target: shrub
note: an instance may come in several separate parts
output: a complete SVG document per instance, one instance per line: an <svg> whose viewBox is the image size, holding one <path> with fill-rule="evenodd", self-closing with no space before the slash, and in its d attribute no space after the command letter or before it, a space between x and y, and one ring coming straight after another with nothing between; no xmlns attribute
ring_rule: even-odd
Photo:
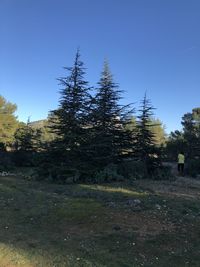
<svg viewBox="0 0 200 267"><path fill-rule="evenodd" d="M92 179L91 181L95 183L99 183L115 181L120 181L124 180L123 174L122 176L118 171L118 166L115 164L109 164L103 169L96 172L91 178Z"/></svg>
<svg viewBox="0 0 200 267"><path fill-rule="evenodd" d="M33 152L29 151L25 151L19 150L20 151L15 151L13 154L13 163L14 163L16 167L33 167L34 165L34 158L35 154Z"/></svg>
<svg viewBox="0 0 200 267"><path fill-rule="evenodd" d="M148 176L147 169L144 163L140 161L137 161L132 160L124 162L119 165L119 173L126 179L133 180L147 178Z"/></svg>
<svg viewBox="0 0 200 267"><path fill-rule="evenodd" d="M195 178L196 177L200 174L200 159L198 158L194 159L188 160L185 168L185 173Z"/></svg>
<svg viewBox="0 0 200 267"><path fill-rule="evenodd" d="M40 165L36 170L34 176L35 179L38 180L48 180L52 182L59 183L63 183L61 184L68 183L73 183L77 182L80 178L80 174L78 170L72 169L68 166L62 165L64 166L58 165L53 165L55 164L45 162L45 163L40 164Z"/></svg>
<svg viewBox="0 0 200 267"><path fill-rule="evenodd" d="M152 179L157 180L174 180L175 178L175 177L172 173L172 168L169 166L160 166L159 168L155 169L151 176Z"/></svg>
<svg viewBox="0 0 200 267"><path fill-rule="evenodd" d="M162 166L162 165L154 167L150 171L149 168L144 162L140 161L135 161L131 160L123 163L119 165L119 173L125 178L130 180L143 179L148 178L156 180L167 180L174 179L174 177L171 171L171 167L167 166Z"/></svg>
<svg viewBox="0 0 200 267"><path fill-rule="evenodd" d="M14 167L13 158L13 154L11 152L1 151L0 154L0 169L1 173L3 171L8 171L13 169Z"/></svg>

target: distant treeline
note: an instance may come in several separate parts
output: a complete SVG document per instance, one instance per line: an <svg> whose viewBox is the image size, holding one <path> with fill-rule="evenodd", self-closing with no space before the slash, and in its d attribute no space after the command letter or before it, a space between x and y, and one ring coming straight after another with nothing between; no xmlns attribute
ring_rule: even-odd
<svg viewBox="0 0 200 267"><path fill-rule="evenodd" d="M85 70L84 65L80 58L80 54L78 50L72 67L66 68L67 76L59 79L61 85L60 98L57 109L50 112L47 119L36 122L29 122L25 123L19 122L15 116L16 105L6 101L1 95L0 100L0 141L1 149L4 153L0 160L0 169L4 169L17 166L28 166L34 168L37 179L50 179L56 181L82 181L99 182L123 179L133 179L149 177L155 179L166 178L170 177L169 170L161 164L165 160L176 160L177 153L181 151L185 152L188 172L194 175L199 174L200 136L200 108L194 108L191 113L186 113L182 119L183 130L172 132L168 137L160 120L154 117L154 108L145 93L138 111L131 105L121 105L122 91L114 81L108 63L104 62L103 70L96 87L91 87L85 79Z"/></svg>

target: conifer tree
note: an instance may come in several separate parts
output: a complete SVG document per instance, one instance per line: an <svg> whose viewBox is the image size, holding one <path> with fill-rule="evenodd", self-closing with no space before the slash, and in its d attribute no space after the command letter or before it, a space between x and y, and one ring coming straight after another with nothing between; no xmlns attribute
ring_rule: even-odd
<svg viewBox="0 0 200 267"><path fill-rule="evenodd" d="M140 111L139 109L140 114L138 115L137 128L138 129L137 136L137 156L140 161L144 162L145 165L149 174L153 174L152 173L159 164L160 162L159 155L159 151L155 144L155 136L151 128L155 125L151 123L153 122L152 121L153 111L154 109L150 102L151 101L147 99L146 94L145 95L142 101Z"/></svg>
<svg viewBox="0 0 200 267"><path fill-rule="evenodd" d="M111 163L115 163L121 161L123 157L129 157L132 150L132 139L130 130L126 129L125 125L130 122L131 114L131 110L127 110L128 106L123 106L119 104L121 97L122 92L114 81L107 62L104 62L104 65L98 85L97 92L93 102L93 108L91 114L91 118L92 130L91 128L92 138L90 148L91 161L96 168L101 168Z"/></svg>
<svg viewBox="0 0 200 267"><path fill-rule="evenodd" d="M182 122L181 122L183 126L183 134L186 144L184 149L189 159L190 158L191 159L195 157L199 157L200 155L200 108L194 108L192 111L192 113L186 113L182 118Z"/></svg>
<svg viewBox="0 0 200 267"><path fill-rule="evenodd" d="M63 87L60 92L61 95L58 109L51 112L50 117L51 131L57 134L56 142L55 140L54 145L54 151L57 151L60 157L59 161L66 163L72 168L76 168L80 164L82 155L81 151L82 147L85 142L87 133L88 118L89 92L88 82L84 80L85 70L83 66L83 63L80 59L80 54L77 50L73 67L65 68L70 74L66 77L60 78L58 79L60 83Z"/></svg>
<svg viewBox="0 0 200 267"><path fill-rule="evenodd" d="M41 147L41 141L40 143L41 134L41 130L39 129L33 129L28 122L27 124L23 123L20 123L18 128L15 133L14 138L15 136L15 143L14 141L15 149L18 151L26 151L33 152L40 151Z"/></svg>

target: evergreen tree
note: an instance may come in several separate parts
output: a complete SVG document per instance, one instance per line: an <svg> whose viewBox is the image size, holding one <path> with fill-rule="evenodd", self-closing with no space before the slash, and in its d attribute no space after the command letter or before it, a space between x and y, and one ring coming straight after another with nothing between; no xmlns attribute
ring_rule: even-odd
<svg viewBox="0 0 200 267"><path fill-rule="evenodd" d="M186 148L187 146L186 141L185 141L183 132L181 131L176 130L176 131L170 133L170 134L167 140L165 151L167 156L169 160L177 161L177 156L180 152L181 151L186 152Z"/></svg>
<svg viewBox="0 0 200 267"><path fill-rule="evenodd" d="M27 124L21 122L20 124L19 122L19 126L14 135L15 139L14 144L15 152L13 155L13 160L16 166L34 166L38 164L36 162L38 158L42 148L40 140L41 140L41 132L39 129L35 129L30 126L29 122L25 123Z"/></svg>
<svg viewBox="0 0 200 267"><path fill-rule="evenodd" d="M183 135L185 140L186 145L185 147L185 151L188 157L191 159L198 156L199 158L200 156L200 108L196 108L192 110L192 113L186 113L182 118L183 131Z"/></svg>
<svg viewBox="0 0 200 267"><path fill-rule="evenodd" d="M14 134L16 129L18 125L18 122L16 117L14 114L17 108L17 106L16 105L6 101L6 100L4 97L0 96L0 143L1 147L3 147L10 146L14 140Z"/></svg>
<svg viewBox="0 0 200 267"><path fill-rule="evenodd" d="M152 126L150 128L154 136L154 141L156 145L157 146L159 147L164 145L166 142L167 134L166 136L165 128L161 121L158 119L151 118L151 122Z"/></svg>
<svg viewBox="0 0 200 267"><path fill-rule="evenodd" d="M151 118L150 124L152 124L150 128L154 135L155 144L159 147L159 146L163 146L166 142L167 136L165 131L165 127L159 119L157 119ZM131 130L135 131L136 127L136 118L132 116L130 124L128 125L128 129Z"/></svg>
<svg viewBox="0 0 200 267"><path fill-rule="evenodd" d="M38 139L38 145L41 147L37 147L44 151L49 147L51 142L55 139L55 134L53 134L50 130L51 125L49 121L49 118L45 119L37 121L29 122L28 125L33 129L35 134Z"/></svg>
<svg viewBox="0 0 200 267"><path fill-rule="evenodd" d="M195 132L197 144L196 145L196 150L195 155L196 153L195 157L198 157L200 160L200 108L194 108L192 111L193 116L195 123L195 127L196 131Z"/></svg>
<svg viewBox="0 0 200 267"><path fill-rule="evenodd" d="M155 126L152 122L153 111L154 109L150 102L151 101L147 99L146 94L145 95L142 101L141 108L139 111L141 113L138 115L137 128L138 129L137 136L137 158L144 163L146 167L149 174L152 174L156 167L158 167L160 162L159 154L159 150L156 146L155 141L155 135L152 130L152 127Z"/></svg>
<svg viewBox="0 0 200 267"><path fill-rule="evenodd" d="M14 138L15 136L15 143L14 141L15 149L18 151L26 151L33 152L40 151L41 149L41 141L40 143L41 136L41 130L39 129L35 129L30 126L29 123L25 124L26 123L20 123L18 128L15 133Z"/></svg>
<svg viewBox="0 0 200 267"><path fill-rule="evenodd" d="M95 168L103 168L109 164L114 163L121 161L124 157L128 157L132 152L132 137L131 135L132 131L125 127L130 122L132 110L127 110L128 106L123 106L118 103L121 98L121 94L122 92L114 81L107 62L104 62L104 67L98 85L97 92L94 99L92 108L91 117L91 123L92 127L90 132L91 134L90 152L91 158L90 160Z"/></svg>
<svg viewBox="0 0 200 267"><path fill-rule="evenodd" d="M87 130L88 122L88 107L90 98L89 91L88 82L84 80L85 70L83 66L83 63L80 59L80 55L79 51L77 51L73 67L65 68L70 74L66 77L59 79L60 83L63 87L60 92L61 95L58 109L52 111L49 117L52 132L57 135L57 139L53 142L54 146L54 152L61 157L57 159L58 163L62 163L67 164L68 167L73 169L79 168L83 157L82 148L86 142L88 129Z"/></svg>
<svg viewBox="0 0 200 267"><path fill-rule="evenodd" d="M192 111L187 113L183 115L181 123L183 127L182 131L180 131L176 130L175 132L171 132L167 141L167 144L166 151L170 159L177 160L177 156L180 151L182 151L185 153L187 162L195 159L200 158L200 108L194 108Z"/></svg>

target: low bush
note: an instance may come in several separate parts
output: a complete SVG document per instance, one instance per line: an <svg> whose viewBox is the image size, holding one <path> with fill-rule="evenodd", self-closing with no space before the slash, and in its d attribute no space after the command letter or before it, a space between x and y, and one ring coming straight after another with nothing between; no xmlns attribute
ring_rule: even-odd
<svg viewBox="0 0 200 267"><path fill-rule="evenodd" d="M1 151L0 154L0 172L4 171L8 171L12 170L15 166L13 160L13 154L11 152Z"/></svg>
<svg viewBox="0 0 200 267"><path fill-rule="evenodd" d="M174 180L175 178L175 177L172 172L172 168L169 166L160 166L159 168L155 169L151 176L152 179L155 180Z"/></svg>
<svg viewBox="0 0 200 267"><path fill-rule="evenodd" d="M171 168L170 166L164 166L160 165L154 166L150 169L149 168L144 162L140 161L130 161L132 160L119 164L119 173L125 178L130 180L143 179L148 178L156 180L169 180L174 179L174 177L172 173Z"/></svg>
<svg viewBox="0 0 200 267"><path fill-rule="evenodd" d="M119 173L118 168L119 167L115 164L109 164L103 169L98 171L92 176L91 181L95 183L99 183L115 181L122 181L124 180L124 176L123 175Z"/></svg>
<svg viewBox="0 0 200 267"><path fill-rule="evenodd" d="M73 169L68 166L63 165L55 165L51 163L46 163L48 162L41 164L39 164L41 165L37 168L33 177L37 180L47 180L51 182L64 184L65 183L74 183L80 180L80 174L78 170Z"/></svg>
<svg viewBox="0 0 200 267"><path fill-rule="evenodd" d="M120 164L118 168L119 170L119 174L120 174L126 179L133 180L147 178L148 176L147 168L143 162L139 161L129 160L131 161L127 161Z"/></svg>
<svg viewBox="0 0 200 267"><path fill-rule="evenodd" d="M33 167L34 165L34 160L35 154L33 152L29 151L25 151L19 150L20 151L15 151L13 154L13 162L16 167Z"/></svg>
<svg viewBox="0 0 200 267"><path fill-rule="evenodd" d="M188 160L187 161L185 168L185 173L195 178L200 174L200 159L198 158L194 159Z"/></svg>
<svg viewBox="0 0 200 267"><path fill-rule="evenodd" d="M105 167L101 169L87 168L87 170L82 168L73 168L65 163L56 165L52 162L42 162L36 170L34 177L37 180L49 180L50 182L61 183L74 183L78 182L101 183L117 181L132 180L143 179L148 178L156 180L169 180L174 178L172 174L170 166L159 166L151 170L150 173L144 162L131 160L118 164L110 164Z"/></svg>

